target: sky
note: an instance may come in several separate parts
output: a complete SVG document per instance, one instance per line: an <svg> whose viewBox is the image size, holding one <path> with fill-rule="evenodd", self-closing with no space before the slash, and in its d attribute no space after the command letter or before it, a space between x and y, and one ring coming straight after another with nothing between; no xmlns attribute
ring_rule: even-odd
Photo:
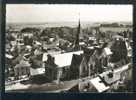
<svg viewBox="0 0 136 100"><path fill-rule="evenodd" d="M16 22L22 22L27 23L25 22L34 23L38 23L43 22L41 23L48 22L70 22L72 21L77 22L80 17L81 22L82 21L97 22L116 22L125 21L132 22L133 16L133 6L131 5L105 5L83 4L85 5L77 4L7 4L6 7L6 22L11 22L9 23Z"/></svg>

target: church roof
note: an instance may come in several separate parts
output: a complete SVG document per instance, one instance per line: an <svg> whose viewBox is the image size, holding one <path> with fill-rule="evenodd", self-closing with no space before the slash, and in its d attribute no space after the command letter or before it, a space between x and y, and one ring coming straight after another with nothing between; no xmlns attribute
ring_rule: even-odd
<svg viewBox="0 0 136 100"><path fill-rule="evenodd" d="M72 61L73 54L77 54L78 55L83 54L83 51L77 51L75 52L71 52L62 54L54 55L53 56L55 60L55 64L59 66L57 67L61 67L70 66Z"/></svg>

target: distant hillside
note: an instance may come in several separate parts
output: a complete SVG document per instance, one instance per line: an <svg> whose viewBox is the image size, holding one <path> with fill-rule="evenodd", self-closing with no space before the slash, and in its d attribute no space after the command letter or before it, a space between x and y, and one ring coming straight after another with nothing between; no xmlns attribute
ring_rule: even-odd
<svg viewBox="0 0 136 100"><path fill-rule="evenodd" d="M77 27L78 26L78 22L47 22L45 23L7 23L7 27L11 26L14 27L18 28L33 27L41 28L52 27L65 27L63 26L72 27ZM82 22L81 20L81 27L84 28L94 26L99 26L101 24L111 24L111 23L111 22L87 22L88 21ZM112 23L118 23L119 24L128 25L132 25L132 23L130 22L112 22Z"/></svg>

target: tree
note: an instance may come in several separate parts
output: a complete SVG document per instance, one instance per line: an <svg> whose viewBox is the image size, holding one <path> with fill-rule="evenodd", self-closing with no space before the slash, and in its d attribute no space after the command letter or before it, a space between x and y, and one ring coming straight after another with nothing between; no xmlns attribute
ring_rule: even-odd
<svg viewBox="0 0 136 100"><path fill-rule="evenodd" d="M25 27L27 28L24 28L20 31L23 33L27 32L30 33L40 33L40 29L38 28L31 27L33 28L29 27Z"/></svg>

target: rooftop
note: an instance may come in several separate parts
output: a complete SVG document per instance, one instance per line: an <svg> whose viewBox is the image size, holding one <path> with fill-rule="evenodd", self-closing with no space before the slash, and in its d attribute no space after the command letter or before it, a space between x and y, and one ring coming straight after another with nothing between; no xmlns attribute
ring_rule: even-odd
<svg viewBox="0 0 136 100"><path fill-rule="evenodd" d="M78 55L83 54L83 51L75 51L77 52L72 52L60 54L54 55L53 56L55 60L55 64L59 66L57 67L63 67L71 65L71 61L72 61L73 54L77 54Z"/></svg>
<svg viewBox="0 0 136 100"><path fill-rule="evenodd" d="M105 84L100 81L102 80L98 77L91 79L90 81L95 88L96 88L98 92L103 92L110 88L109 86L105 86Z"/></svg>

